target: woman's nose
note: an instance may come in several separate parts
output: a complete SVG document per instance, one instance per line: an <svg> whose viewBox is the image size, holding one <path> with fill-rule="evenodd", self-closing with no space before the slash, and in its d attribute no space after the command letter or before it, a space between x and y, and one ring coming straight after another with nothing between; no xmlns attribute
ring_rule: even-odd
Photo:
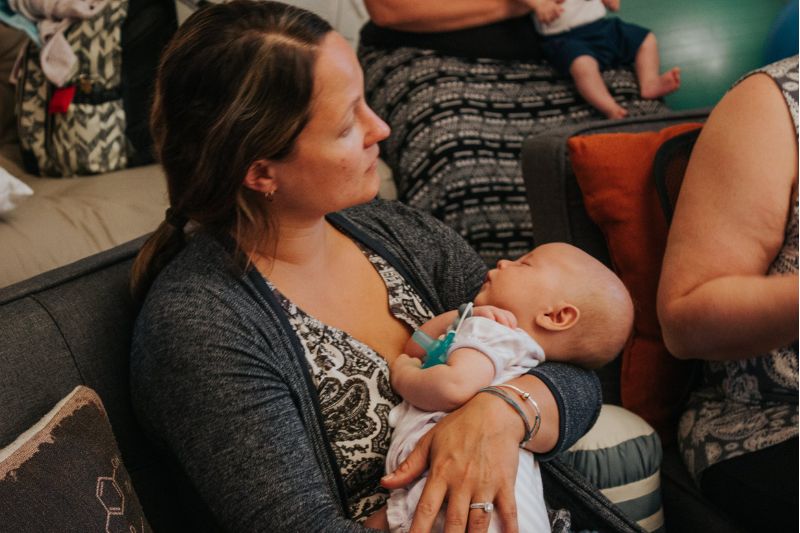
<svg viewBox="0 0 800 533"><path fill-rule="evenodd" d="M365 137L365 143L368 147L387 138L391 132L390 128L372 109L367 106L367 119L369 123L367 134Z"/></svg>

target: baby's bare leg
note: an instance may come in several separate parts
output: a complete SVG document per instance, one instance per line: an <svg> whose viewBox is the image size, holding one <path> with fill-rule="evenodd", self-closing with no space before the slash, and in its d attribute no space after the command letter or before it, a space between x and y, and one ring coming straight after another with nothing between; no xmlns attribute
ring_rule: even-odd
<svg viewBox="0 0 800 533"><path fill-rule="evenodd" d="M621 118L627 115L627 111L614 100L605 84L600 71L598 62L592 57L588 55L582 55L574 59L570 66L570 72L578 90L582 97L593 106L605 114L609 118Z"/></svg>
<svg viewBox="0 0 800 533"><path fill-rule="evenodd" d="M368 517L363 523L363 526L388 532L390 529L387 517L387 506L385 505Z"/></svg>
<svg viewBox="0 0 800 533"><path fill-rule="evenodd" d="M680 85L680 69L675 67L660 75L660 61L656 38L653 33L649 33L640 46L635 59L635 67L642 98L649 99L659 98L677 90Z"/></svg>

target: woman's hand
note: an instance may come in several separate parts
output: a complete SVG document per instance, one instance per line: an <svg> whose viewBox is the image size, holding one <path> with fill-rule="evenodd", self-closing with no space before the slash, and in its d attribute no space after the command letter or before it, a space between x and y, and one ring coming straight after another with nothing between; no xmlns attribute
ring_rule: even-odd
<svg viewBox="0 0 800 533"><path fill-rule="evenodd" d="M391 489L403 487L420 476L428 468L428 478L416 510L411 529L412 533L429 531L441 507L446 503L445 533L462 532L479 533L487 531L492 514L501 522L502 530L507 533L518 533L517 512L514 489L518 462L519 444L525 433L521 418L502 400L488 394L478 394L465 405L447 416L422 438L414 450L395 472L384 477L381 482L384 487ZM487 513L480 509L469 510L469 504L493 501L495 508L494 513Z"/></svg>
<svg viewBox="0 0 800 533"><path fill-rule="evenodd" d="M472 315L487 318L507 327L514 329L517 327L517 320L514 314L510 311L489 305L474 306L472 310Z"/></svg>
<svg viewBox="0 0 800 533"><path fill-rule="evenodd" d="M559 4L562 4L564 0L525 0L525 3L531 7L535 14L537 20L543 24L550 24L563 14L564 8Z"/></svg>

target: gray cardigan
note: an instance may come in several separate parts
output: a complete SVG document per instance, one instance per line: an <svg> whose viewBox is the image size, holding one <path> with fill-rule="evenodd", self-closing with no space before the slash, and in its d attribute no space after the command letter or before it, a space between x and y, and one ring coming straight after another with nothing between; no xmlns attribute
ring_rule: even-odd
<svg viewBox="0 0 800 533"><path fill-rule="evenodd" d="M364 527L347 518L343 483L321 420L316 392L298 339L262 277L255 269L243 274L236 269L224 244L208 236L197 234L159 276L148 294L136 323L131 354L132 395L136 413L149 434L176 458L223 528L232 531L367 531ZM410 283L436 314L473 299L487 271L479 258L461 238L438 221L401 204L377 200L328 217L333 224L387 259ZM601 406L598 381L591 372L549 362L532 370L552 389L560 409L560 438L557 448L542 461L573 444L593 423Z"/></svg>

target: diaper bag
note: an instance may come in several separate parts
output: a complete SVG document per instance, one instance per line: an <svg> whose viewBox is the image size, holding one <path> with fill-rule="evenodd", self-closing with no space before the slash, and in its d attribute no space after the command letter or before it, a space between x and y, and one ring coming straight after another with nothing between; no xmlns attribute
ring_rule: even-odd
<svg viewBox="0 0 800 533"><path fill-rule="evenodd" d="M26 46L16 91L16 113L24 166L32 174L56 177L98 174L152 162L151 141L147 124L154 77L160 52L177 27L174 0L109 0L103 9L90 19L77 20L66 29L64 35L77 59L77 70L62 87L57 87L46 78L40 65L39 48L32 40Z"/></svg>

